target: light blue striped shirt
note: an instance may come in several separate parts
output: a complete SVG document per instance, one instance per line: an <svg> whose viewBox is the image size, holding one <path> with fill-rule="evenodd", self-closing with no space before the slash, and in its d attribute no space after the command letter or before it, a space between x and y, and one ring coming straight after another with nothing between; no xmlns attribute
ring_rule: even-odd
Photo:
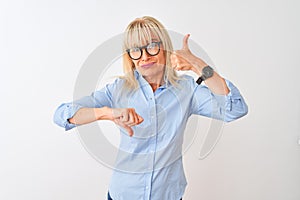
<svg viewBox="0 0 300 200"><path fill-rule="evenodd" d="M183 134L189 117L193 114L216 118L228 122L235 120L247 114L248 110L247 106L239 91L230 81L226 80L226 83L231 92L227 95L215 95L205 86L196 84L193 77L185 75L178 82L177 88L167 83L160 87L154 92L146 80L135 70L135 76L139 84L139 89L132 91L127 91L123 89L124 79L116 79L114 83L106 85L103 89L96 91L90 96L69 103L65 103L58 107L55 113L54 118L55 123L63 127L68 130L76 126L67 122L81 107L100 107L107 106L113 108L135 108L136 112L145 119L142 123L133 127L134 137L129 137L126 131L120 128L120 141L119 152L115 164L115 169L112 176L109 188L110 195L115 200L179 200L183 195L187 184L184 172L182 160L182 154Z"/></svg>

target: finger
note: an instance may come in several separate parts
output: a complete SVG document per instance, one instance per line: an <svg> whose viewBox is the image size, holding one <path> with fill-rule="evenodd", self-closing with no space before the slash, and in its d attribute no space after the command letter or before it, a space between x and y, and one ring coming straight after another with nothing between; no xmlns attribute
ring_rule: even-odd
<svg viewBox="0 0 300 200"><path fill-rule="evenodd" d="M177 57L174 52L173 54L172 52L170 59L171 57L170 61L171 59L171 66L174 68L176 68L178 62L178 58Z"/></svg>
<svg viewBox="0 0 300 200"><path fill-rule="evenodd" d="M135 112L134 117L134 121L135 125L137 125L139 120L138 121L138 116Z"/></svg>
<svg viewBox="0 0 300 200"><path fill-rule="evenodd" d="M184 68L183 67L179 65L175 68L175 70L180 71Z"/></svg>
<svg viewBox="0 0 300 200"><path fill-rule="evenodd" d="M138 124L142 123L144 120L139 114L138 117Z"/></svg>
<svg viewBox="0 0 300 200"><path fill-rule="evenodd" d="M176 71L180 71L181 69L180 65L179 67L178 65L175 69Z"/></svg>
<svg viewBox="0 0 300 200"><path fill-rule="evenodd" d="M133 132L132 128L124 124L123 128L127 131L129 136L132 137L133 136Z"/></svg>
<svg viewBox="0 0 300 200"><path fill-rule="evenodd" d="M131 110L133 114L133 119L132 117L134 124L134 125L138 125L139 124L143 121L145 120L141 117L141 116L137 114L134 108L131 109Z"/></svg>
<svg viewBox="0 0 300 200"><path fill-rule="evenodd" d="M120 119L121 122L130 127L133 126L137 125L139 120L138 118L138 114L136 113L134 108L127 108L126 111L128 112L124 112L121 118Z"/></svg>
<svg viewBox="0 0 300 200"><path fill-rule="evenodd" d="M132 137L133 135L133 131L129 126L127 130L129 136Z"/></svg>
<svg viewBox="0 0 300 200"><path fill-rule="evenodd" d="M174 69L178 71L183 71L190 70L190 65L188 65L184 63L185 64L180 64Z"/></svg>
<svg viewBox="0 0 300 200"><path fill-rule="evenodd" d="M134 121L133 122L128 124L130 127L133 126L137 125L144 121L144 119L136 113L134 113L133 118L134 116Z"/></svg>
<svg viewBox="0 0 300 200"><path fill-rule="evenodd" d="M186 50L189 49L188 42L188 40L190 36L190 34L186 34L183 39L183 45L182 49Z"/></svg>
<svg viewBox="0 0 300 200"><path fill-rule="evenodd" d="M134 110L130 110L128 114L128 123L131 123L129 124L134 123Z"/></svg>
<svg viewBox="0 0 300 200"><path fill-rule="evenodd" d="M135 114L131 112L130 111L129 116L128 122L125 122L126 125L131 127L132 126L136 125L136 121L135 116L137 114Z"/></svg>

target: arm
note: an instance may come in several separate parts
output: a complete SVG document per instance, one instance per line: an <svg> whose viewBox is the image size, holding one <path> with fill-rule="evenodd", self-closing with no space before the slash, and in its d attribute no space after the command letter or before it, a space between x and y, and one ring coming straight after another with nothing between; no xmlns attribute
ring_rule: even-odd
<svg viewBox="0 0 300 200"><path fill-rule="evenodd" d="M129 135L131 135L134 133L130 127L138 124L142 122L143 118L137 114L133 108L112 108L113 103L112 96L110 91L114 90L114 84L108 85L104 88L98 91L94 92L91 96L87 96L73 102L61 104L56 110L54 116L54 122L58 125L68 130L73 129L77 125L81 125L93 122L99 120L110 120L120 126L124 128L128 131Z"/></svg>
<svg viewBox="0 0 300 200"><path fill-rule="evenodd" d="M206 86L198 85L193 81L192 83L194 90L192 110L191 113L196 114L202 115L218 119L228 122L234 120L243 116L247 114L248 108L245 102L238 89L230 82L222 77L216 72L214 72L212 77L205 80ZM174 52L171 56L171 62L173 67L177 70L191 70L199 76L203 75L202 74L202 70L207 64L200 58L192 54L188 46L188 42L189 34L184 37L183 42L183 48Z"/></svg>
<svg viewBox="0 0 300 200"><path fill-rule="evenodd" d="M84 107L79 109L72 117L68 119L69 122L73 124L80 125L86 124L99 120L111 120L113 119L112 115L112 111L111 108L109 108L105 106L106 107L98 108L86 108Z"/></svg>
<svg viewBox="0 0 300 200"><path fill-rule="evenodd" d="M197 85L193 79L192 82L192 87L195 88L193 96L191 109L191 113L217 119L228 122L235 120L242 117L248 113L248 107L244 99L237 88L229 81L225 80L226 87L229 89L229 93L225 95L221 95L213 93L207 86Z"/></svg>
<svg viewBox="0 0 300 200"><path fill-rule="evenodd" d="M137 114L133 108L114 108L114 109L104 106L106 107L98 108L82 108L77 111L74 116L67 120L72 124L81 125L86 124L99 120L110 120L127 130L129 136L133 136L133 131L131 127L139 124L143 122L143 118Z"/></svg>

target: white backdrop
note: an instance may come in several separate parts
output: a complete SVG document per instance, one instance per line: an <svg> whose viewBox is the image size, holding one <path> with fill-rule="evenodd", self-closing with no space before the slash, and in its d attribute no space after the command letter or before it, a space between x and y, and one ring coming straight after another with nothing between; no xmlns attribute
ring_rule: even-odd
<svg viewBox="0 0 300 200"><path fill-rule="evenodd" d="M300 138L300 91L297 79L300 65L299 55L300 49L300 28L299 17L300 3L296 0L264 0L240 1L234 0L188 1L111 1L55 0L49 1L27 0L5 1L0 1L0 54L1 127L0 154L0 199L11 200L23 199L30 200L83 200L105 199L111 171L92 158L82 145L75 131L66 132L52 123L53 112L60 103L72 100L75 81L81 66L90 53L99 45L113 36L122 32L130 21L137 17L148 15L158 18L167 28L183 34L190 33L192 39L203 47L215 64L220 74L229 79L238 87L249 105L248 116L224 126L222 137L213 152L204 160L198 159L200 141L196 140L192 146L184 155L184 163L188 181L185 200L300 200L300 146L297 142ZM201 119L203 123L203 134L208 127L206 119Z"/></svg>

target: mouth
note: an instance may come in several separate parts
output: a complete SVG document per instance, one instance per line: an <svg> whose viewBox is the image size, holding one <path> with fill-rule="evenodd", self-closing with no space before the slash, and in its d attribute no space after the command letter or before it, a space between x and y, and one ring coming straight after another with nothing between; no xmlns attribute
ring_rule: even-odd
<svg viewBox="0 0 300 200"><path fill-rule="evenodd" d="M155 62L151 62L149 63L147 63L140 66L143 68L149 68L155 64Z"/></svg>

